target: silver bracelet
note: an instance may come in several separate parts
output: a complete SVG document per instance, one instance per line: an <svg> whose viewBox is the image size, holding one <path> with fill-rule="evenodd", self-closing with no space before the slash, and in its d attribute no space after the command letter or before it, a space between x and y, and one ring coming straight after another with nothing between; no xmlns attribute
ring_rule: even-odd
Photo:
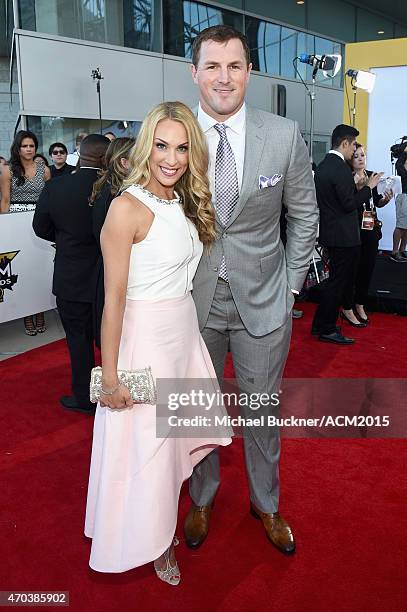
<svg viewBox="0 0 407 612"><path fill-rule="evenodd" d="M102 386L101 389L101 391L100 389L101 394L109 396L111 396L120 388L121 384L120 382L118 385L118 386L113 389L114 390L108 391L104 390Z"/></svg>

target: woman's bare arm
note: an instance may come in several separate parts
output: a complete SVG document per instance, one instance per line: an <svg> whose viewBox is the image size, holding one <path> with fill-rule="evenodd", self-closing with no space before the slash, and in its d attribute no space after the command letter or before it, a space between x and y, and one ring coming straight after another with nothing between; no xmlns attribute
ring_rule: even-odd
<svg viewBox="0 0 407 612"><path fill-rule="evenodd" d="M125 196L120 196L112 201L106 220L101 233L101 245L104 263L105 302L102 320L101 337L102 364L103 370L103 387L108 391L118 385L117 368L118 352L122 329L123 315L125 306L129 267L131 249L136 231L134 209L133 203Z"/></svg>
<svg viewBox="0 0 407 612"><path fill-rule="evenodd" d="M9 212L10 204L11 179L11 174L10 169L6 166L2 166L0 173L0 189L1 197L0 208L0 212L3 213Z"/></svg>

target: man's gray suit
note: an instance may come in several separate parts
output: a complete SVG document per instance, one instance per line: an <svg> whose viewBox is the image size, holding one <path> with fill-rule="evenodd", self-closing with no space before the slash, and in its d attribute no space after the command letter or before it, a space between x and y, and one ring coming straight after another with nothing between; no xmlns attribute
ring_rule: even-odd
<svg viewBox="0 0 407 612"><path fill-rule="evenodd" d="M295 122L251 107L246 107L246 132L244 168L239 200L226 227L221 226L217 218L218 238L208 253L204 253L195 276L193 294L201 331L212 358L218 378L222 381L225 358L229 347L233 358L237 381L241 393L274 393L278 391L289 347L291 332L291 311L294 301L292 290L301 290L313 251L317 229L318 216L313 178L307 149ZM246 463L252 502L264 512L276 512L278 508L279 485L278 466L280 444L277 428L246 428L244 439ZM216 450L196 467L190 481L190 493L195 505L204 506L211 504L219 483L219 458ZM287 208L287 243L285 251L280 239L280 216L283 202ZM259 189L259 176L271 177L280 173L283 177L273 186ZM222 256L225 258L229 284L217 278ZM258 416L251 411L244 410L245 416ZM271 408L266 408L264 414L275 414Z"/></svg>

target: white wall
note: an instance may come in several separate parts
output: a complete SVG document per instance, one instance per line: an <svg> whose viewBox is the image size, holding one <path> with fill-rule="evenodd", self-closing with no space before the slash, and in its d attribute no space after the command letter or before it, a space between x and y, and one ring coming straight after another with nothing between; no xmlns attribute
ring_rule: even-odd
<svg viewBox="0 0 407 612"><path fill-rule="evenodd" d="M377 76L374 89L369 98L367 154L367 168L375 171L382 171L390 175L392 171L390 148L398 139L407 134L407 66L399 66L397 67L375 68L371 69ZM392 236L395 225L395 210L394 199L386 207L378 210L378 216L383 222L383 237L380 243L380 248L387 250L392 250Z"/></svg>

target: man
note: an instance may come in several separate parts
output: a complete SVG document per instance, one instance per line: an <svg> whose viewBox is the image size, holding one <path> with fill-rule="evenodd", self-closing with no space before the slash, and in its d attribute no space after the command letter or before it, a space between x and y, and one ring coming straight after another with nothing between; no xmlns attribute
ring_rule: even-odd
<svg viewBox="0 0 407 612"><path fill-rule="evenodd" d="M302 287L314 246L318 215L308 154L296 122L245 106L245 95L251 71L249 47L244 35L228 26L215 26L202 31L193 42L192 76L199 89L198 119L207 137L210 154L210 185L217 217L218 240L202 258L194 282L194 297L201 330L215 367L218 379L222 383L226 354L230 346L240 392L245 394L277 392L288 352L292 325L291 311L294 301L293 292L297 293ZM280 447L278 429L246 427L244 440L252 513L261 518L270 542L286 553L295 551L294 538L290 528L278 511L279 485L278 467ZM219 485L219 458L216 450L195 468L190 481L190 492L193 502L185 523L186 542L194 549L202 543L208 532L212 504ZM285 253L280 238L280 215L283 201L287 207L287 244ZM253 417L253 412L247 407L244 417Z"/></svg>
<svg viewBox="0 0 407 612"><path fill-rule="evenodd" d="M341 124L334 129L332 135L332 147L315 172L315 179L317 198L320 214L319 243L328 248L330 276L321 286L320 301L313 320L312 333L319 336L321 341L334 343L338 345L349 345L354 343L354 339L343 336L336 324L343 295L351 293L354 284L361 243L357 209L372 195L371 191L378 183L382 174L372 174L363 188L356 192L350 162L355 152L356 138L359 134L358 130L351 126Z"/></svg>
<svg viewBox="0 0 407 612"><path fill-rule="evenodd" d="M68 164L73 166L76 167L79 159L80 154L80 150L81 142L89 135L85 132L82 132L78 133L75 139L75 151L67 156L67 160L66 160Z"/></svg>
<svg viewBox="0 0 407 612"><path fill-rule="evenodd" d="M40 196L33 219L33 228L37 236L56 243L56 253L53 280L53 292L56 296L57 306L66 335L71 362L73 396L64 396L59 400L65 409L78 411L90 414L94 414L94 405L90 403L89 396L90 373L94 365L92 306L94 294L92 280L99 254L98 244L93 234L92 223L92 209L88 204L94 182L98 177L98 171L103 165L105 153L110 143L103 135L91 134L84 139L81 145L80 160L80 168L76 173L64 175L58 180L48 182Z"/></svg>
<svg viewBox="0 0 407 612"><path fill-rule="evenodd" d="M54 164L50 166L51 178L55 178L63 175L72 173L76 168L66 163L68 153L65 145L59 142L55 142L49 146L49 154Z"/></svg>

